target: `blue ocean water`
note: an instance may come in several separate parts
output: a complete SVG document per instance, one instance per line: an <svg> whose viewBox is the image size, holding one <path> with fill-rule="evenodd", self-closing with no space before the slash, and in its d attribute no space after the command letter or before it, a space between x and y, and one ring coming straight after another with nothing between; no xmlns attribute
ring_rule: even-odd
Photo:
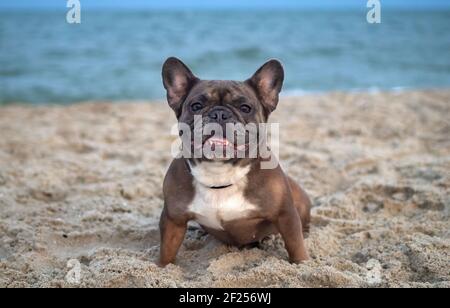
<svg viewBox="0 0 450 308"><path fill-rule="evenodd" d="M20 102L31 103L67 103L88 100L119 100L164 98L160 74L161 65L167 56L177 56L187 63L198 76L205 78L242 80L248 77L268 58L278 58L284 62L286 71L285 93L296 93L300 91L313 91L450 87L450 11L383 11L381 25L367 24L365 11L224 11L187 11L183 12L131 11L82 12L82 23L78 25L67 24L65 12L0 12L0 103Z"/></svg>

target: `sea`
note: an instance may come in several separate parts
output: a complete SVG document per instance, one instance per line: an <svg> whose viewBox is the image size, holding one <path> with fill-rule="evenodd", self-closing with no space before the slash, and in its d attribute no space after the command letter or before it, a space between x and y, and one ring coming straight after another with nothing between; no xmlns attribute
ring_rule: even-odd
<svg viewBox="0 0 450 308"><path fill-rule="evenodd" d="M288 95L333 91L371 91L450 88L450 11L419 11L383 10L380 24L369 24L364 10L347 11L305 10L275 10L177 11L131 10L81 11L81 24L68 24L65 11L29 11L0 11L0 104L16 103L39 104L45 103L66 104L87 101L102 101L155 100L164 98L165 94L161 80L161 67L166 57L175 56L183 60L199 78L246 80L268 59L277 58L284 63L286 77L283 94Z"/></svg>

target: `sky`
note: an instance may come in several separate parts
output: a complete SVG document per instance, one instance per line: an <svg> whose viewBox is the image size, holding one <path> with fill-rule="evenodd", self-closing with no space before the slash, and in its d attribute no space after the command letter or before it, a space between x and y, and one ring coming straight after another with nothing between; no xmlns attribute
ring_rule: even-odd
<svg viewBox="0 0 450 308"><path fill-rule="evenodd" d="M200 8L205 9L220 9L225 8L229 9L252 8L278 8L276 9L291 8L305 9L312 8L337 9L365 7L367 0L79 0L83 9L96 8L107 8L112 9L116 8L137 9L196 9ZM67 0L0 0L0 9L65 9ZM438 8L450 8L450 0L380 0L383 7L391 7L407 9Z"/></svg>

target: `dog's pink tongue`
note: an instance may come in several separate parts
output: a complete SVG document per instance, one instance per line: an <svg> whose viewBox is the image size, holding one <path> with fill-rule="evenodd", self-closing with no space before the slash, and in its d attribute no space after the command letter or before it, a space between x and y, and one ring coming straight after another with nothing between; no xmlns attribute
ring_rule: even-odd
<svg viewBox="0 0 450 308"><path fill-rule="evenodd" d="M229 145L229 141L227 139L223 138L219 138L213 137L214 138L210 138L207 142L212 145L221 146L227 146Z"/></svg>
<svg viewBox="0 0 450 308"><path fill-rule="evenodd" d="M211 150L214 151L217 149L221 149L225 150L226 147L230 144L228 140L224 138L218 138L215 137L208 139L207 142L210 147Z"/></svg>

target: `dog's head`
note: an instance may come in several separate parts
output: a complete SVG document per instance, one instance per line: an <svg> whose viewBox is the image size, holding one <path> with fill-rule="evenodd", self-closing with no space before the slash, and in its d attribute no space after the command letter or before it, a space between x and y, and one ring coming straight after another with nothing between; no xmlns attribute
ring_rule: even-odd
<svg viewBox="0 0 450 308"><path fill-rule="evenodd" d="M179 122L189 125L194 133L196 119L202 118L201 126L203 127L208 124L220 125L225 133L227 124L257 124L266 123L270 114L276 109L284 78L284 71L281 63L276 60L271 60L266 63L249 79L245 81L232 81L202 80L196 77L184 63L176 58L168 58L163 66L162 73L164 87L167 91L167 98L169 105L174 111ZM214 146L225 146L238 147L238 144L229 144L227 137L223 136L219 138L215 135L205 134L202 139L202 145L208 142Z"/></svg>

